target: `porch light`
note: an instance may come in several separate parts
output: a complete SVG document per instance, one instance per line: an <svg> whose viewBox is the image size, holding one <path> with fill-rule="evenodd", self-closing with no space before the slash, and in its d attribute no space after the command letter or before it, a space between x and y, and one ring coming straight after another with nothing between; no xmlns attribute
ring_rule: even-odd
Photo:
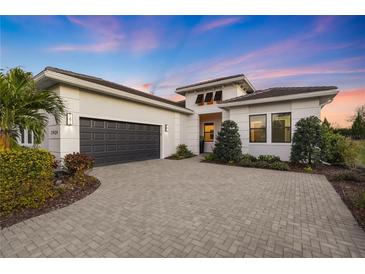
<svg viewBox="0 0 365 274"><path fill-rule="evenodd" d="M168 124L165 124L165 132L168 132Z"/></svg>
<svg viewBox="0 0 365 274"><path fill-rule="evenodd" d="M72 113L67 113L66 118L66 125L71 126L73 121Z"/></svg>

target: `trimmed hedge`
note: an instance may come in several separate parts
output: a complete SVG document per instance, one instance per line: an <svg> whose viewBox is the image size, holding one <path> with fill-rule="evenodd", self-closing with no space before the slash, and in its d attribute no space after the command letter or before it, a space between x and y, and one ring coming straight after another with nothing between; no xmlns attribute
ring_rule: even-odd
<svg viewBox="0 0 365 274"><path fill-rule="evenodd" d="M26 208L36 208L43 204L45 200L55 194L52 179L54 175L53 170L54 160L54 156L46 150L40 149L35 149L21 148L21 149L6 151L0 151L0 201L0 215L6 215L15 209Z"/></svg>

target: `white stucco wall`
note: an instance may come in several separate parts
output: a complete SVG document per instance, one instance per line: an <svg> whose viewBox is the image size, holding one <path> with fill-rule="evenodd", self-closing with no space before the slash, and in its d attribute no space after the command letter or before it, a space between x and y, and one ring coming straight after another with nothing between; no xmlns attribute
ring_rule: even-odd
<svg viewBox="0 0 365 274"><path fill-rule="evenodd" d="M276 103L270 103L248 106L244 106L232 108L223 115L223 120L229 119L234 121L238 124L243 148L243 153L248 153L256 156L264 154L278 155L283 160L287 161L290 157L291 143L271 143L271 113L291 112L292 123L291 124L292 128L291 132L293 136L295 129L295 124L299 119L313 115L319 117L321 108L319 103L319 99L306 99L304 100L300 100ZM249 143L249 115L254 115L256 114L267 114L267 128L266 132L267 136L267 143Z"/></svg>
<svg viewBox="0 0 365 274"><path fill-rule="evenodd" d="M66 154L79 151L80 146L79 131L80 133L79 124L80 117L95 118L110 120L123 121L150 124L161 125L161 158L165 158L175 152L178 144L183 143L181 139L184 127L183 122L187 121L186 117L187 115L168 110L142 104L108 96L66 85L58 85L53 91L61 95L66 104L67 112L73 114L73 122L72 126L67 126L65 120L58 125L50 123L48 127L48 137L44 144L45 147L48 143L48 149L59 158L63 158ZM169 132L165 132L164 127L167 123ZM191 133L191 130L186 131Z"/></svg>

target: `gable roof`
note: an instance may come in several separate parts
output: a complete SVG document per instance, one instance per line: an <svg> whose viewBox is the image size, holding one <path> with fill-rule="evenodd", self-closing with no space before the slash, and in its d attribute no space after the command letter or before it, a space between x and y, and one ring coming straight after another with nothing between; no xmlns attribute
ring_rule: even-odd
<svg viewBox="0 0 365 274"><path fill-rule="evenodd" d="M269 98L273 97L277 97L289 95L294 95L308 93L313 93L323 91L336 90L339 88L335 86L312 86L310 87L278 87L270 88L263 90L257 90L256 92L233 98L222 101L221 104L237 102L240 102L252 100Z"/></svg>
<svg viewBox="0 0 365 274"><path fill-rule="evenodd" d="M44 70L35 76L36 77L45 71L51 71L59 73L79 79L87 81L98 84L125 92L136 95L140 96L154 100L165 103L180 107L183 107L179 103L148 93L122 85L118 84L114 82L108 81L98 77L82 74L67 70L57 68L49 66L47 66Z"/></svg>

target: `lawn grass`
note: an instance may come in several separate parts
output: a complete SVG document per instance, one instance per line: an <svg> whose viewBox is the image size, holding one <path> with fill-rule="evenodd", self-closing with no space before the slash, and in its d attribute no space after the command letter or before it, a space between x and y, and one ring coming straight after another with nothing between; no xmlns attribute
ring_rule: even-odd
<svg viewBox="0 0 365 274"><path fill-rule="evenodd" d="M355 141L355 142L357 145L359 149L358 150L358 157L357 157L359 164L363 166L364 168L365 166L365 140L357 140L359 141Z"/></svg>

